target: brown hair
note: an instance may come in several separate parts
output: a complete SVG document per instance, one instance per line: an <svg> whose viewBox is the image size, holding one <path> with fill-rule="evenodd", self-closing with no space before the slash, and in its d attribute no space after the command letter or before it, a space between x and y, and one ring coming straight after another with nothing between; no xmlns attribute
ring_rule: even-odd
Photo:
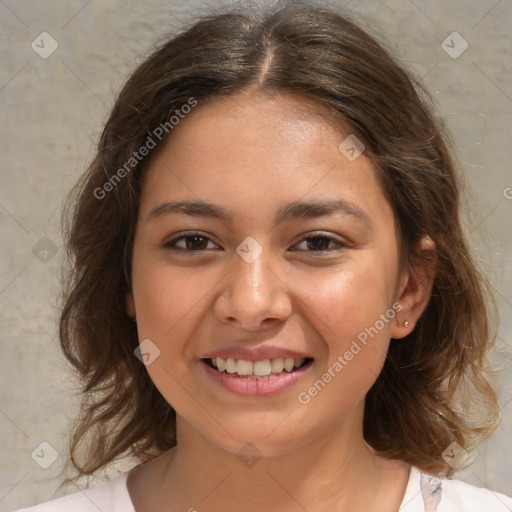
<svg viewBox="0 0 512 512"><path fill-rule="evenodd" d="M412 333L404 340L392 342L382 372L365 398L364 439L384 456L401 459L437 476L454 473L441 454L453 440L468 450L495 429L500 415L495 392L484 376L486 355L495 338L489 333L488 286L477 271L465 241L460 221L460 181L442 123L435 119L428 94L397 63L389 51L347 17L330 8L294 1L263 12L240 8L206 16L159 47L133 73L122 90L104 127L95 159L70 196L68 206L73 207L65 233L69 258L60 327L61 347L83 382L82 412L71 437L71 461L80 475L89 475L120 457L131 455L138 461L148 460L175 445L175 413L153 384L143 364L133 355L138 343L136 326L125 312L125 293L130 289L131 255L143 173L149 158L133 158L163 124L169 128L171 116L192 100L200 104L250 87L267 93L288 92L307 96L330 109L363 140L396 218L403 265L413 265L414 244L426 234L437 244L436 274L429 305ZM463 400L467 395L478 408L465 413Z"/></svg>

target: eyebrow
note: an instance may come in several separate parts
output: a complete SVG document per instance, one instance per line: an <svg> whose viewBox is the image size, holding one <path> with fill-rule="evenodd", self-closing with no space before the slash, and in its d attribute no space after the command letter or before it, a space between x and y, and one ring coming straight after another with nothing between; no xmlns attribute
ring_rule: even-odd
<svg viewBox="0 0 512 512"><path fill-rule="evenodd" d="M314 218L336 213L340 213L351 216L369 225L372 224L370 217L366 212L353 203L346 200L338 199L336 200L318 201L311 201L307 202L295 201L282 206L278 211L276 218L277 223L290 219L305 218ZM233 218L233 214L229 213L225 208L219 205L202 201L195 201L183 200L179 201L164 202L157 205L151 209L147 216L147 220L154 220L162 216L177 213L195 216L203 216L217 219L227 223L232 222Z"/></svg>

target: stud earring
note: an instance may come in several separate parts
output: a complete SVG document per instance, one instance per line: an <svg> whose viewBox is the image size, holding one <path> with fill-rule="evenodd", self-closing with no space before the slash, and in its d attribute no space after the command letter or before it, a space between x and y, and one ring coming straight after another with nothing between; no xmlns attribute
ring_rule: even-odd
<svg viewBox="0 0 512 512"><path fill-rule="evenodd" d="M403 327L407 327L405 328L409 327L409 321L405 321L403 325L405 326Z"/></svg>

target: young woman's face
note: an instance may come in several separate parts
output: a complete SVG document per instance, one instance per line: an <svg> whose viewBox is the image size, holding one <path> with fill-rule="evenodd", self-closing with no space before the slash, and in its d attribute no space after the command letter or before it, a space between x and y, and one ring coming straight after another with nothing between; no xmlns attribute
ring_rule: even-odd
<svg viewBox="0 0 512 512"><path fill-rule="evenodd" d="M169 139L152 160L144 180L133 252L133 289L127 300L129 314L136 314L139 336L152 380L177 413L179 428L234 453L250 442L265 455L283 453L325 435L361 433L364 398L382 368L391 337L403 337L401 305L397 304L403 287L398 265L397 241L392 210L384 196L370 162L349 137L312 112L319 106L295 95L265 97L258 94L239 94L198 106L174 128Z"/></svg>

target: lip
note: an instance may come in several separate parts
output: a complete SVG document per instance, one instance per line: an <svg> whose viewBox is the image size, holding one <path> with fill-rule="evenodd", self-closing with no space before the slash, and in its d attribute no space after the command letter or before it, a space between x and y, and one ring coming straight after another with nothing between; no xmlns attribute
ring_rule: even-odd
<svg viewBox="0 0 512 512"><path fill-rule="evenodd" d="M243 359L251 361L256 361L266 359L285 358L289 357L296 358L308 358L313 359L311 355L296 351L274 346L263 346L257 347L241 346L239 345L215 350L204 354L199 359L211 359L217 357L227 358L230 357L236 359Z"/></svg>
<svg viewBox="0 0 512 512"><path fill-rule="evenodd" d="M204 361L204 360L200 360L200 365L204 370L208 378L229 391L239 395L252 396L266 396L275 394L293 386L309 371L314 361L312 359L300 368L292 372L277 374L268 378L262 379L258 379L236 376L236 374L229 374L225 372L221 372L211 367Z"/></svg>

